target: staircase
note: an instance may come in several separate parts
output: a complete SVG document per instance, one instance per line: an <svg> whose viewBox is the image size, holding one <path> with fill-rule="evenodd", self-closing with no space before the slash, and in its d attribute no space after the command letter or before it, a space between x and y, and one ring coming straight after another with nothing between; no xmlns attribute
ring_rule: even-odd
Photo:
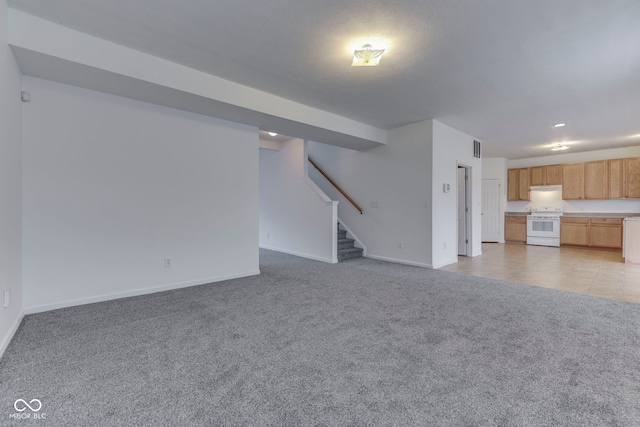
<svg viewBox="0 0 640 427"><path fill-rule="evenodd" d="M338 223L337 257L339 261L349 259L362 257L363 248L358 248L354 246L354 239L347 238L346 234L347 232L346 230L340 229L340 225Z"/></svg>

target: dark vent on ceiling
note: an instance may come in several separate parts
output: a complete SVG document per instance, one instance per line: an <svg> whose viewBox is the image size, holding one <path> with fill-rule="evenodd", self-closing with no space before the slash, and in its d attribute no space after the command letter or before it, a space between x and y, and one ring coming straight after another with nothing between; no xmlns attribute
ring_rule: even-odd
<svg viewBox="0 0 640 427"><path fill-rule="evenodd" d="M474 140L474 157L477 158L481 158L481 142L479 141Z"/></svg>

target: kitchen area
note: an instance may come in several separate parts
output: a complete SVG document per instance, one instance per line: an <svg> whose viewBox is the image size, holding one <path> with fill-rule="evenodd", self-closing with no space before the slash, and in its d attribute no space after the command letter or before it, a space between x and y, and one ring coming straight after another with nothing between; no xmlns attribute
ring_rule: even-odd
<svg viewBox="0 0 640 427"><path fill-rule="evenodd" d="M509 168L507 172L507 207L504 220L504 234L506 242L518 242L530 245L555 247L566 246L605 249L622 252L626 262L640 264L640 191L640 157L621 158Z"/></svg>

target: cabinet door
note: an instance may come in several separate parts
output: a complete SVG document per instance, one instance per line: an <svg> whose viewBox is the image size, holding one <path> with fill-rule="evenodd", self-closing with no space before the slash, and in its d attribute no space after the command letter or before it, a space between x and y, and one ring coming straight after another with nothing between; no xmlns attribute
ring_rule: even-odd
<svg viewBox="0 0 640 427"><path fill-rule="evenodd" d="M591 218L590 223L590 246L599 247L621 249L622 245L623 232L622 231L622 218Z"/></svg>
<svg viewBox="0 0 640 427"><path fill-rule="evenodd" d="M606 177L607 173L607 164L605 159L600 161L590 161L584 163L584 199L605 199L607 195L607 181Z"/></svg>
<svg viewBox="0 0 640 427"><path fill-rule="evenodd" d="M562 196L564 200L568 200L583 199L583 164L581 163L562 164L562 183L563 187L562 192Z"/></svg>
<svg viewBox="0 0 640 427"><path fill-rule="evenodd" d="M540 186L546 184L546 166L538 166L530 168L530 180L531 178L530 186Z"/></svg>
<svg viewBox="0 0 640 427"><path fill-rule="evenodd" d="M625 197L624 180L624 159L607 160L607 197L610 199L623 198Z"/></svg>
<svg viewBox="0 0 640 427"><path fill-rule="evenodd" d="M530 193L529 174L529 168L520 168L519 171L519 200L530 200L529 191Z"/></svg>
<svg viewBox="0 0 640 427"><path fill-rule="evenodd" d="M626 182L625 181L626 192L625 196L629 198L640 198L640 157L633 158L625 158L625 168L624 175Z"/></svg>
<svg viewBox="0 0 640 427"><path fill-rule="evenodd" d="M589 246L589 218L561 218L560 231L560 241L561 245L570 245Z"/></svg>
<svg viewBox="0 0 640 427"><path fill-rule="evenodd" d="M546 169L546 185L562 185L561 172L561 165L549 165L545 167Z"/></svg>
<svg viewBox="0 0 640 427"><path fill-rule="evenodd" d="M508 190L508 194L507 201L515 201L519 200L519 174L517 169L508 169L508 179L507 184Z"/></svg>
<svg viewBox="0 0 640 427"><path fill-rule="evenodd" d="M505 216L505 241L526 242L526 216Z"/></svg>

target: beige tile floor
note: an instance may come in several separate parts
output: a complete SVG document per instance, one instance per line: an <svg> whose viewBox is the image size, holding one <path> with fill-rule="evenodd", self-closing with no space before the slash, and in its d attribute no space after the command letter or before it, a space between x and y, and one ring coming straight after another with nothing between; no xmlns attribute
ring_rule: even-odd
<svg viewBox="0 0 640 427"><path fill-rule="evenodd" d="M459 257L458 263L444 267L440 270L456 272L477 276L505 280L525 284L568 291L601 297L640 303L640 265L625 263L620 251L614 251L563 247L559 248L535 246L512 243L501 244L497 243L482 243L482 255L475 257Z"/></svg>

